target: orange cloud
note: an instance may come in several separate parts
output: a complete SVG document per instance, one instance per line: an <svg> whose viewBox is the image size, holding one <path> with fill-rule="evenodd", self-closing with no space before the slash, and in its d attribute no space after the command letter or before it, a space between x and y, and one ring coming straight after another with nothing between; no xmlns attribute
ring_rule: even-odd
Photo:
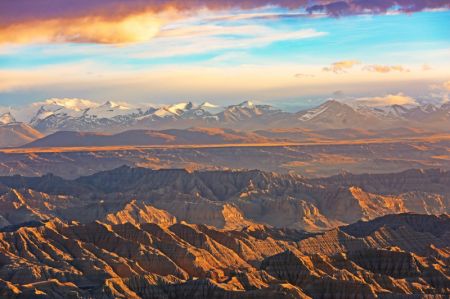
<svg viewBox="0 0 450 299"><path fill-rule="evenodd" d="M381 97L364 98L360 98L353 101L357 104L361 104L367 106L376 107L380 107L394 105L412 105L417 104L417 101L413 98L402 93L397 93L399 94L389 94L385 96Z"/></svg>
<svg viewBox="0 0 450 299"><path fill-rule="evenodd" d="M443 83L443 88L444 86L445 90L450 91L450 80L448 81L447 81Z"/></svg>
<svg viewBox="0 0 450 299"><path fill-rule="evenodd" d="M390 66L388 65L366 65L368 66L364 66L363 69L364 70L371 72L382 73L387 73L395 71L398 72L410 72L410 70L399 65Z"/></svg>
<svg viewBox="0 0 450 299"><path fill-rule="evenodd" d="M117 20L110 20L100 17L88 17L72 19L53 19L42 21L33 21L25 23L19 23L6 27L0 29L0 43L22 43L45 42L87 42L115 44L145 41L150 39L156 35L165 20L161 15L150 13L133 15Z"/></svg>
<svg viewBox="0 0 450 299"><path fill-rule="evenodd" d="M338 73L344 73L347 71L346 70L350 69L354 66L360 64L360 62L356 60L345 60L347 61L342 61L336 62L332 64L328 67L324 67L322 70L324 71Z"/></svg>
<svg viewBox="0 0 450 299"><path fill-rule="evenodd" d="M161 0L11 0L2 0L0 4L0 43L58 42L81 42L120 43L135 42L147 40L155 35L162 24L170 23L174 14L180 17L192 16L202 11L232 11L241 10L245 15L245 11L271 6L280 7L290 10L300 9L311 13L317 12L331 16L342 16L354 14L375 14L386 13L392 10L399 12L412 12L427 9L449 8L448 0L404 0L400 1L390 0L339 0L334 2L329 0Z"/></svg>
<svg viewBox="0 0 450 299"><path fill-rule="evenodd" d="M427 71L432 70L432 67L427 64L423 64L422 67L422 71Z"/></svg>

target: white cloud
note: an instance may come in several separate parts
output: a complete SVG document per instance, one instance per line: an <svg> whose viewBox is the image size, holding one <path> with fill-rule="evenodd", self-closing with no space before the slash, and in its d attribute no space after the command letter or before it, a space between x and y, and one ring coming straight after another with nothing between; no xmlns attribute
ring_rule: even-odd
<svg viewBox="0 0 450 299"><path fill-rule="evenodd" d="M232 49L238 50L268 46L273 43L283 41L307 39L326 35L326 32L317 31L314 29L306 29L291 31L279 30L260 25L244 25L226 26L214 25L210 26L188 25L184 27L169 28L161 31L159 36L150 41L144 49L139 49L130 56L141 58L157 58L189 55L207 53L215 51Z"/></svg>
<svg viewBox="0 0 450 299"><path fill-rule="evenodd" d="M353 104L357 105L361 105L373 107L381 107L393 105L417 105L417 101L413 98L402 93L396 94L389 94L384 96L378 97L371 97L359 98L349 101Z"/></svg>
<svg viewBox="0 0 450 299"><path fill-rule="evenodd" d="M36 102L31 105L34 107L40 107L44 105L52 105L66 108L71 110L78 111L84 110L88 108L93 108L98 106L100 104L87 99L69 98L52 98L42 101Z"/></svg>
<svg viewBox="0 0 450 299"><path fill-rule="evenodd" d="M432 97L434 101L436 101L440 103L445 103L450 101L450 96L449 98L450 92L450 80L446 81L445 81L438 84L432 84L430 87L431 93L431 97Z"/></svg>

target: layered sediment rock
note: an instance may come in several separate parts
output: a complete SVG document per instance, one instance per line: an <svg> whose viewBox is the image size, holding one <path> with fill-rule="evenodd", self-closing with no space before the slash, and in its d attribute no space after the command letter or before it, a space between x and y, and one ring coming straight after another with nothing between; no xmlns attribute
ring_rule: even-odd
<svg viewBox="0 0 450 299"><path fill-rule="evenodd" d="M198 224L204 224L227 229L241 229L255 223L278 227L284 227L314 231L321 231L362 220L369 220L385 215L402 213L445 214L450 212L450 188L448 182L449 172L423 171L409 171L404 173L380 175L340 176L317 180L306 179L297 175L269 173L256 170L250 171L200 171L190 172L182 169L160 170L156 171L140 168L119 167L120 168L73 180L66 180L52 175L30 178L17 176L11 177L0 177L0 184L4 185L0 190L0 228L28 221L43 221L56 217L65 221L92 222L97 220L113 224L129 222L135 224L151 222L166 225L174 224L175 220ZM409 178L416 183L411 184Z"/></svg>
<svg viewBox="0 0 450 299"><path fill-rule="evenodd" d="M318 234L308 234L293 230L277 229L256 225L237 230L227 230L182 222L171 224L141 223L106 224L99 221L85 224L69 223L55 219L32 226L17 226L0 233L0 289L2 298L246 298L390 298L406 296L444 296L450 292L450 272L448 260L450 255L449 236L446 230L450 222L449 216L434 216L403 214L382 217L368 222L361 222ZM410 235L423 236L413 241L422 245L411 246Z"/></svg>

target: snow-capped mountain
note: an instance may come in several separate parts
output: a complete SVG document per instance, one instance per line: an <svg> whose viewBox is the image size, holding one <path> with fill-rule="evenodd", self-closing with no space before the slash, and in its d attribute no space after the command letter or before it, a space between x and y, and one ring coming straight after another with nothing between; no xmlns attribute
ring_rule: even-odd
<svg viewBox="0 0 450 299"><path fill-rule="evenodd" d="M49 132L63 130L83 131L111 129L111 130L120 129L115 126L128 125L136 120L135 119L143 114L142 110L133 108L114 102L108 101L103 104L96 106L82 102L76 102L82 105L77 105L71 102L67 103L59 100L48 100L40 106L34 117L30 120L30 125L43 132Z"/></svg>
<svg viewBox="0 0 450 299"><path fill-rule="evenodd" d="M401 105L392 105L390 106L379 108L374 108L375 112L377 110L382 112L383 115L387 117L396 118L402 118L406 116L409 112L411 110L406 107Z"/></svg>
<svg viewBox="0 0 450 299"><path fill-rule="evenodd" d="M185 113L193 108L194 105L190 102L181 102L183 103L179 103L171 105L163 106L159 108L158 108L149 114L149 117L158 118L178 118Z"/></svg>
<svg viewBox="0 0 450 299"><path fill-rule="evenodd" d="M114 132L132 129L150 129L154 130L176 128L181 129L193 127L216 127L240 129L287 128L305 128L314 130L351 128L360 129L381 129L401 127L428 127L444 129L450 124L450 104L445 104L439 107L430 104L421 106L403 105L394 105L382 107L375 107L360 105L356 106L333 100L328 101L316 107L298 112L284 112L269 105L262 105L247 101L226 107L222 107L208 102L204 102L198 105L190 101L156 107L134 107L125 103L118 103L109 101L102 104L98 104L85 100L73 100L65 101L57 99L42 102L30 122L31 126L45 133L65 130L70 131ZM10 122L12 116L4 115L1 122Z"/></svg>
<svg viewBox="0 0 450 299"><path fill-rule="evenodd" d="M7 112L0 115L0 125L5 125L17 122L10 112Z"/></svg>
<svg viewBox="0 0 450 299"><path fill-rule="evenodd" d="M244 121L261 121L281 112L271 106L265 105L258 105L248 101L235 105L229 106L224 108L209 102L204 102L199 105L189 102L184 102L157 107L145 108L132 108L126 105L109 101L101 105L86 107L86 103L66 105L63 101L48 101L41 105L29 124L43 132L51 132L64 130L77 131L118 131L133 128L150 128L154 129L169 128L186 128L196 126L225 126Z"/></svg>
<svg viewBox="0 0 450 299"><path fill-rule="evenodd" d="M294 118L297 124L301 127L324 129L337 129L353 127L357 127L378 126L379 120L374 116L367 113L363 113L344 103L334 100L330 100L317 107L296 113ZM295 121L291 119L290 122Z"/></svg>
<svg viewBox="0 0 450 299"><path fill-rule="evenodd" d="M126 115L135 113L139 113L139 109L134 109L130 107L117 103L111 101L107 101L107 102L97 107L89 108L85 110L85 115L87 115L99 118L111 118L123 115Z"/></svg>
<svg viewBox="0 0 450 299"><path fill-rule="evenodd" d="M220 121L226 123L233 123L252 120L266 121L270 121L281 113L281 110L275 108L269 105L259 105L255 104L251 101L245 101L237 105L233 105L229 106L223 111L217 114Z"/></svg>

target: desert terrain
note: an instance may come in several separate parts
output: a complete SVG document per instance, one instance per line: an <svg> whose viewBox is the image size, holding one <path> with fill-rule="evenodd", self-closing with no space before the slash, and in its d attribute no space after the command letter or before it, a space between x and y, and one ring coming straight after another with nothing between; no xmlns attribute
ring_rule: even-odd
<svg viewBox="0 0 450 299"><path fill-rule="evenodd" d="M428 137L410 137L385 139L377 138L357 140L319 140L304 142L296 142L288 141L275 143L219 144L184 145L120 146L105 146L18 148L0 149L0 175L41 175L49 173L73 179L78 176L92 174L98 171L109 170L124 165L146 167L157 169L166 168L209 169L258 169L285 173L290 171L310 177L328 176L346 172L359 174L368 172L373 173L397 172L413 168L435 168L450 169L450 136L446 134L438 134Z"/></svg>
<svg viewBox="0 0 450 299"><path fill-rule="evenodd" d="M417 295L443 299L449 292L450 220L448 216L450 195L450 172L435 170L420 171L412 170L396 174L342 175L318 179L308 179L295 174L280 174L258 171L190 171L179 169L154 170L124 167L70 180L51 175L39 177L0 176L0 295L6 298L295 298L322 298L327 296L385 298Z"/></svg>

